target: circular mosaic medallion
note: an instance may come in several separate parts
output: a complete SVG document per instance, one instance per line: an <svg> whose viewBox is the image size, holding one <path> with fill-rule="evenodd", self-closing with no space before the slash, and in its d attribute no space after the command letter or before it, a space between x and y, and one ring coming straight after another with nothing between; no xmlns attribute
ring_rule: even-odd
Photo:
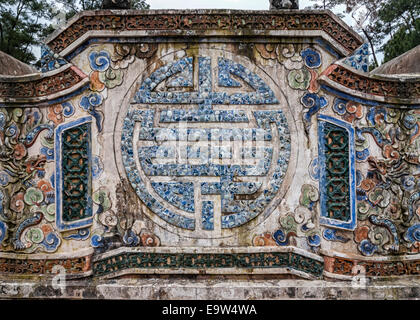
<svg viewBox="0 0 420 320"><path fill-rule="evenodd" d="M272 89L256 74L243 65L225 57L210 55L209 56L187 57L171 62L156 70L140 84L125 115L122 128L121 145L122 161L128 178L140 199L161 221L193 236L209 238L220 236L224 230L230 230L246 225L266 211L279 192L287 171L291 150L291 139L287 120Z"/></svg>

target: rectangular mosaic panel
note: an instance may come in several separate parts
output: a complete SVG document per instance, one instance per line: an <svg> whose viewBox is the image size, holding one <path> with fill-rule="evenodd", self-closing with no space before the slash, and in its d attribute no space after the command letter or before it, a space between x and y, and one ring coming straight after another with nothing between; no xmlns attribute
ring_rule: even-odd
<svg viewBox="0 0 420 320"><path fill-rule="evenodd" d="M139 252L135 253L124 253L94 262L92 268L95 276L103 276L130 269L207 269L211 268L222 269L230 268L253 269L288 268L310 274L316 277L321 277L323 270L323 262L291 252L282 252L240 253L176 253Z"/></svg>
<svg viewBox="0 0 420 320"><path fill-rule="evenodd" d="M56 223L59 230L63 231L82 228L92 223L91 175L91 117L86 117L61 126L57 128L55 140L56 146L56 184L57 216Z"/></svg>
<svg viewBox="0 0 420 320"><path fill-rule="evenodd" d="M354 141L354 129L347 123L327 116L319 115L319 156L320 180L321 224L333 227L344 229L353 230L356 222L355 209L355 164Z"/></svg>

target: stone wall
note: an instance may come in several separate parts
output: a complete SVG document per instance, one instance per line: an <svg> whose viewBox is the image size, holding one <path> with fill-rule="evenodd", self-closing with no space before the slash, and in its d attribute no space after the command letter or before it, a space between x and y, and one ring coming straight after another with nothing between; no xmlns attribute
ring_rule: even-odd
<svg viewBox="0 0 420 320"><path fill-rule="evenodd" d="M164 275L237 276L264 276L315 281L351 281L360 274L368 278L416 276L419 272L419 129L420 83L417 76L396 77L374 76L367 72L367 47L357 35L329 11L242 11L199 10L195 11L105 11L85 12L75 17L48 40L43 52L43 74L0 79L1 166L0 171L0 273L9 278L54 276L59 269L67 275L85 282L125 277Z"/></svg>

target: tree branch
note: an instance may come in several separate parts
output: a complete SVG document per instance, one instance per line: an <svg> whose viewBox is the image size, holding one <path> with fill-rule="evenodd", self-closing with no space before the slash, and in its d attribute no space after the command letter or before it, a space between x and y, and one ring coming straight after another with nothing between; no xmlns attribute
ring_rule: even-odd
<svg viewBox="0 0 420 320"><path fill-rule="evenodd" d="M375 67L378 67L379 65L376 55L375 48L373 44L372 39L364 28L362 28L362 30L368 41L372 50L373 57L374 59Z"/></svg>
<svg viewBox="0 0 420 320"><path fill-rule="evenodd" d="M16 27L19 20L21 14L25 5L25 2L22 0L20 0L18 4L15 18L13 23L10 29L12 34L13 34L14 31ZM10 47L11 43L10 38L7 44L7 51L9 54L10 50Z"/></svg>

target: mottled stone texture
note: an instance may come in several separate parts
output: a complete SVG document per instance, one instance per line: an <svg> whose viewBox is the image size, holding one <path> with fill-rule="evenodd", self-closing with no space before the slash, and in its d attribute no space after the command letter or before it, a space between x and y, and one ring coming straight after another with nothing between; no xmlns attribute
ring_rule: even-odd
<svg viewBox="0 0 420 320"><path fill-rule="evenodd" d="M42 53L42 73L18 77L0 76L0 275L4 280L2 297L39 298L44 297L166 299L284 299L417 298L420 269L419 149L420 145L420 80L414 75L400 78L375 76L367 72L368 50L360 38L329 11L278 10L262 11L205 10L167 11L104 10L80 13L48 39ZM282 1L280 7L296 6L298 2Z"/></svg>
<svg viewBox="0 0 420 320"><path fill-rule="evenodd" d="M36 73L36 69L22 62L3 52L0 52L0 75L20 76L23 75L27 74Z"/></svg>

